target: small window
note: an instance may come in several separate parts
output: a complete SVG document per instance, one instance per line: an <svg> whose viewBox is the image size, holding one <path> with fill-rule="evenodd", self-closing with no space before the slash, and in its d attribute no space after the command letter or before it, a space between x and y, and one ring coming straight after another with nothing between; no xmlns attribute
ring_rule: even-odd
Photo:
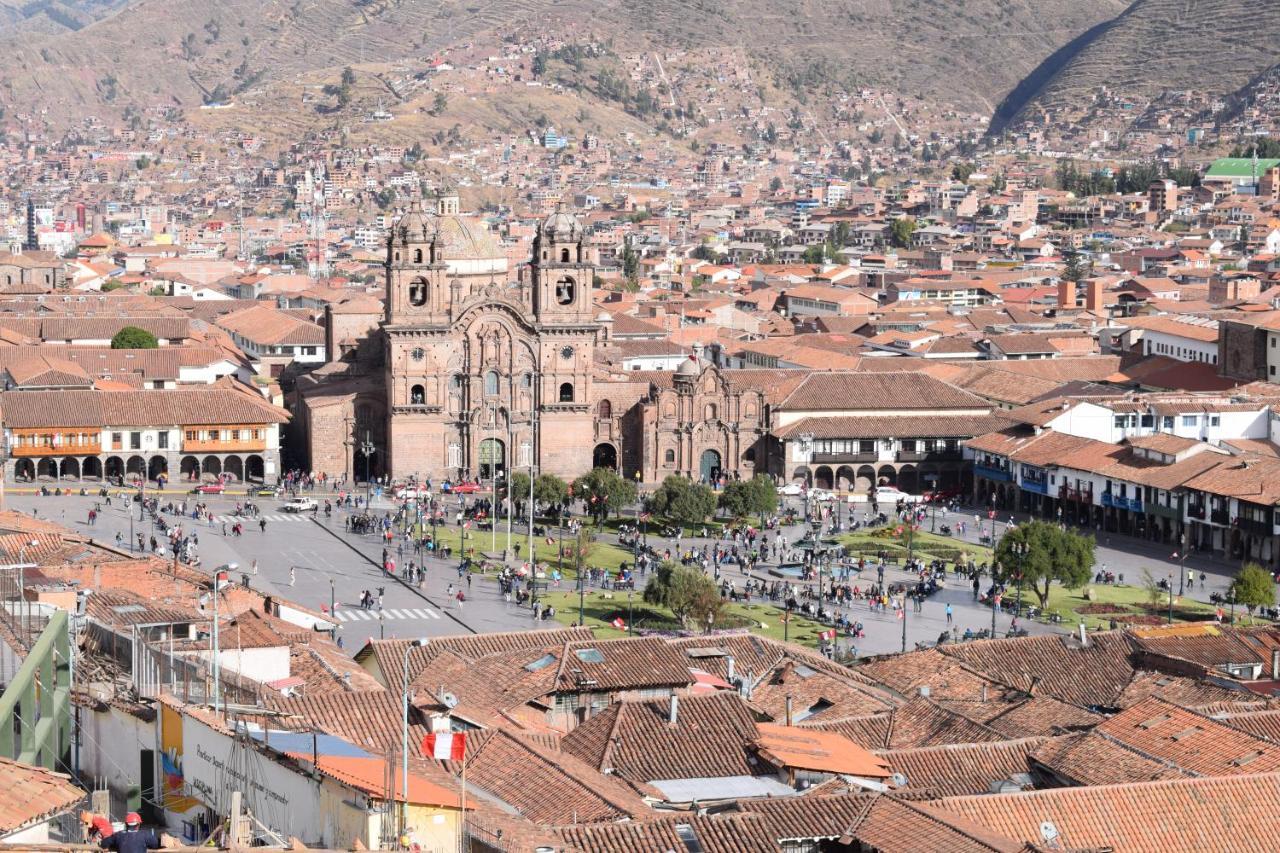
<svg viewBox="0 0 1280 853"><path fill-rule="evenodd" d="M713 421L717 419L718 415L718 407L713 402L706 405L704 412L704 419L707 421Z"/></svg>
<svg viewBox="0 0 1280 853"><path fill-rule="evenodd" d="M497 372L492 370L485 373L484 378L484 393L488 396L496 396L499 392L499 377Z"/></svg>
<svg viewBox="0 0 1280 853"><path fill-rule="evenodd" d="M561 384L559 388L559 402L564 403L570 403L574 402L574 388L572 383L565 382Z"/></svg>
<svg viewBox="0 0 1280 853"><path fill-rule="evenodd" d="M1114 429L1124 429L1126 424L1126 415L1114 415Z"/></svg>
<svg viewBox="0 0 1280 853"><path fill-rule="evenodd" d="M664 453L664 464L669 465L673 465L675 461L675 453L673 449L667 449Z"/></svg>
<svg viewBox="0 0 1280 853"><path fill-rule="evenodd" d="M1141 426L1144 428L1150 428L1154 426L1154 415L1150 414L1143 414L1141 417Z"/></svg>
<svg viewBox="0 0 1280 853"><path fill-rule="evenodd" d="M1199 415L1184 415L1182 418L1182 426L1187 427L1191 427L1198 426L1199 422Z"/></svg>
<svg viewBox="0 0 1280 853"><path fill-rule="evenodd" d="M425 390L423 385L414 385L411 390L410 401L411 405L425 405Z"/></svg>
<svg viewBox="0 0 1280 853"><path fill-rule="evenodd" d="M539 658L526 664L523 668L528 671L533 672L543 669L556 661L555 654L547 653Z"/></svg>
<svg viewBox="0 0 1280 853"><path fill-rule="evenodd" d="M414 264L421 264L423 260L423 253L421 249L414 249Z"/></svg>
<svg viewBox="0 0 1280 853"><path fill-rule="evenodd" d="M605 662L604 655L597 649L589 648L575 650L575 653L579 660L585 663L594 663L601 664Z"/></svg>
<svg viewBox="0 0 1280 853"><path fill-rule="evenodd" d="M598 405L598 418L602 420L611 418L612 414L611 402L607 399L602 399Z"/></svg>
<svg viewBox="0 0 1280 853"><path fill-rule="evenodd" d="M568 276L560 278L556 283L555 290L555 299L558 304L567 306L573 303L575 298L575 280Z"/></svg>
<svg viewBox="0 0 1280 853"><path fill-rule="evenodd" d="M1163 430L1174 430L1174 420L1175 420L1173 416L1163 416Z"/></svg>
<svg viewBox="0 0 1280 853"><path fill-rule="evenodd" d="M408 297L410 304L416 307L426 305L428 285L423 279L416 279L409 285Z"/></svg>
<svg viewBox="0 0 1280 853"><path fill-rule="evenodd" d="M1209 416L1209 426L1216 427L1220 425L1220 416L1215 414Z"/></svg>
<svg viewBox="0 0 1280 853"><path fill-rule="evenodd" d="M141 448L141 432L130 432L130 449L136 450Z"/></svg>
<svg viewBox="0 0 1280 853"><path fill-rule="evenodd" d="M185 441L197 441L197 432L194 430L186 430L185 433Z"/></svg>

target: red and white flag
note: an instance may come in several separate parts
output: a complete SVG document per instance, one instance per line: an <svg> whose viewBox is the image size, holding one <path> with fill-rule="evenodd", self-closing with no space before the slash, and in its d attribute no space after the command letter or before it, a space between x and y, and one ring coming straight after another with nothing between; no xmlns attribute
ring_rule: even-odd
<svg viewBox="0 0 1280 853"><path fill-rule="evenodd" d="M905 607L901 607L899 608L895 608L896 618L899 620L905 620Z"/></svg>
<svg viewBox="0 0 1280 853"><path fill-rule="evenodd" d="M611 624L615 628L619 630L627 630L627 626L624 620L619 617L614 619Z"/></svg>
<svg viewBox="0 0 1280 853"><path fill-rule="evenodd" d="M836 633L834 630L828 630L820 633L819 638L823 641L830 641L835 639Z"/></svg>
<svg viewBox="0 0 1280 853"><path fill-rule="evenodd" d="M456 732L446 732L448 733L429 734L424 737L421 747L422 754L440 760L447 760L460 761L464 758L465 750L465 734Z"/></svg>

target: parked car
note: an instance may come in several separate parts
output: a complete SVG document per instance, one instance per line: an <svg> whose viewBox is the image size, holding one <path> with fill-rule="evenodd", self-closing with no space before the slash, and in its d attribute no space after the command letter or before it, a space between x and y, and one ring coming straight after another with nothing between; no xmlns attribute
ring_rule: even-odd
<svg viewBox="0 0 1280 853"><path fill-rule="evenodd" d="M907 503L916 503L922 501L922 497L917 495L912 495L891 486L878 486L875 492L877 502L881 504L893 504L899 501Z"/></svg>
<svg viewBox="0 0 1280 853"><path fill-rule="evenodd" d="M472 494L482 490L481 485L473 482L465 482L452 485L452 492L458 494Z"/></svg>
<svg viewBox="0 0 1280 853"><path fill-rule="evenodd" d="M963 489L956 487L949 487L925 491L922 496L925 501L931 502L948 501L954 499L962 498L964 495Z"/></svg>
<svg viewBox="0 0 1280 853"><path fill-rule="evenodd" d="M786 496L798 496L803 493L804 487L799 483L792 482L781 486L777 489L779 495Z"/></svg>
<svg viewBox="0 0 1280 853"><path fill-rule="evenodd" d="M201 484L193 489L191 493L206 494L221 494L225 492L225 485L221 482Z"/></svg>
<svg viewBox="0 0 1280 853"><path fill-rule="evenodd" d="M281 506L282 511L299 513L304 512L310 512L318 509L318 503L314 499L301 497L292 499Z"/></svg>
<svg viewBox="0 0 1280 853"><path fill-rule="evenodd" d="M278 496L280 494L280 490L276 487L268 486L262 486L255 489L251 489L246 493L251 496L268 497Z"/></svg>

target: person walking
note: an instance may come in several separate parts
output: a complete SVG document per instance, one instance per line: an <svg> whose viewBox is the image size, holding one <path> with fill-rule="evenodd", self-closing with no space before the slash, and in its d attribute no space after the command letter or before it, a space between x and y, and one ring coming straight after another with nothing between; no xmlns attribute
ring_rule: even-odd
<svg viewBox="0 0 1280 853"><path fill-rule="evenodd" d="M953 624L953 611L951 603L947 603L945 608L946 624L949 626Z"/></svg>
<svg viewBox="0 0 1280 853"><path fill-rule="evenodd" d="M296 567L291 566L290 571L290 579L289 584L291 587L295 585L296 581Z"/></svg>
<svg viewBox="0 0 1280 853"><path fill-rule="evenodd" d="M119 853L144 853L148 850L161 849L161 839L156 836L154 832L142 829L140 816L134 812L130 812L126 817L125 822L126 828L102 839L99 843L100 847L105 850L113 850Z"/></svg>

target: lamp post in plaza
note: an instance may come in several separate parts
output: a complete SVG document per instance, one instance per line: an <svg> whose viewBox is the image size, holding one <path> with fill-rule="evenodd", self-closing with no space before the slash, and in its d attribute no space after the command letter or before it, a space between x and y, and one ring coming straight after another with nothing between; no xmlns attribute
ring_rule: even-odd
<svg viewBox="0 0 1280 853"><path fill-rule="evenodd" d="M366 488L366 513L368 509L371 500L371 456L375 452L376 448L375 444L371 441L370 432L366 430L366 435L364 440L360 446L365 462Z"/></svg>

